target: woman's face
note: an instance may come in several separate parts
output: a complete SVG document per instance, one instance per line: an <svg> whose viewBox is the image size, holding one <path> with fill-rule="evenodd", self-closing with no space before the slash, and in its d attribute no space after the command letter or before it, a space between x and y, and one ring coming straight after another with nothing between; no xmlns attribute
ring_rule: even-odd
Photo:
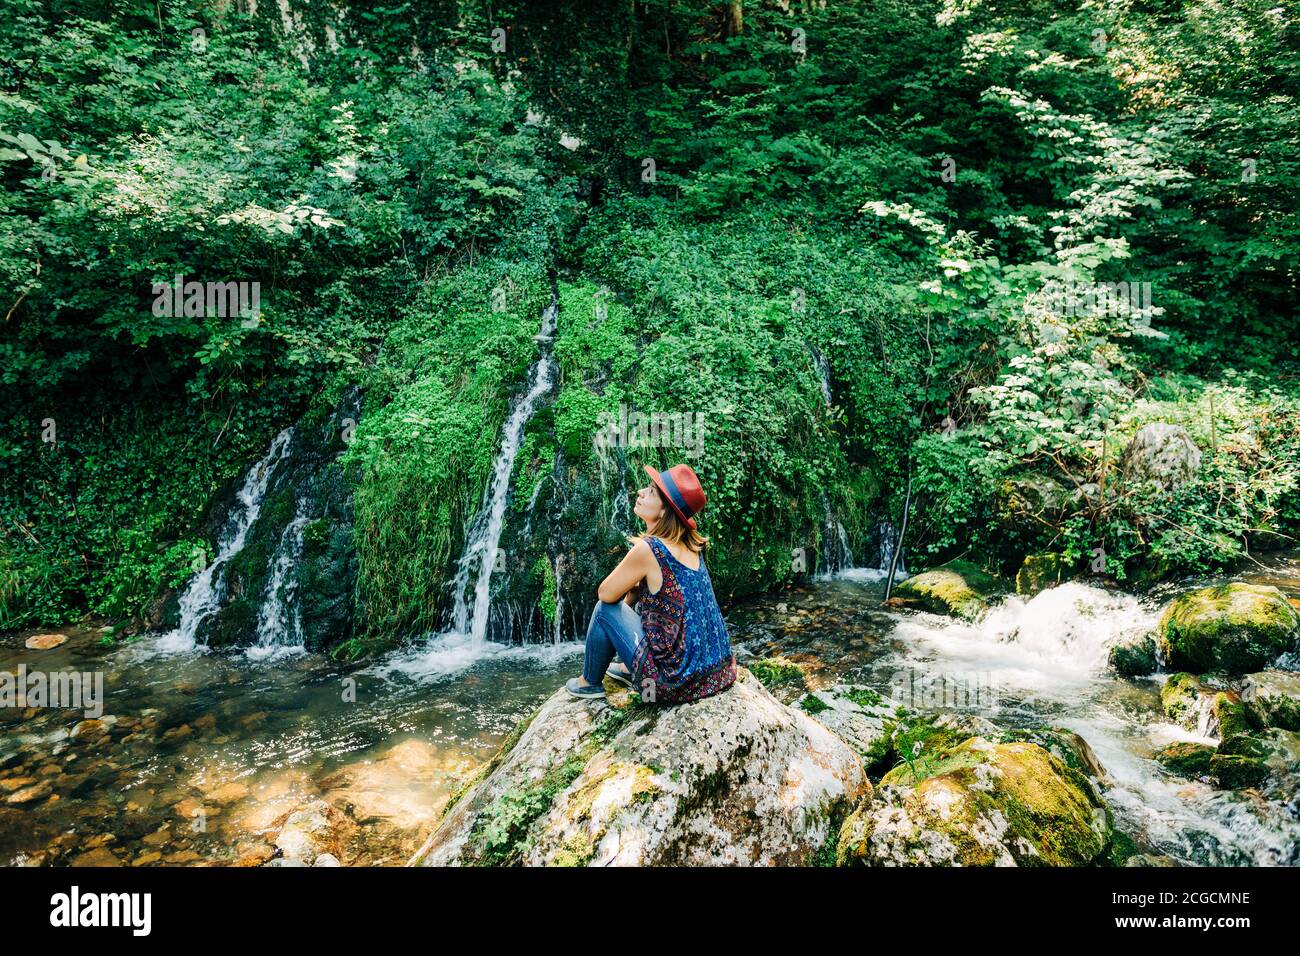
<svg viewBox="0 0 1300 956"><path fill-rule="evenodd" d="M644 521L647 527L653 527L663 515L666 509L658 490L652 483L638 490L633 512Z"/></svg>

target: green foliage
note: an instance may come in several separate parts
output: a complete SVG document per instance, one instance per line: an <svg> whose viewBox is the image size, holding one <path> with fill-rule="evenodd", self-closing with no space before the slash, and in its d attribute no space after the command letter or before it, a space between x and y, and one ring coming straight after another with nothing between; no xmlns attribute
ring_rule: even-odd
<svg viewBox="0 0 1300 956"><path fill-rule="evenodd" d="M617 534L604 515L626 468L692 462L709 492L710 568L721 596L793 581L792 552L819 555L829 508L859 554L882 516L897 522L909 478L916 499L907 542L914 566L972 552L1014 570L1023 554L1052 550L1079 566L1103 547L1106 572L1124 578L1216 567L1299 534L1295 278L1300 262L1297 23L1270 0L1173 4L1001 3L744 4L740 30L724 4L702 2L412 5L395 10L306 5L287 32L277 8L164 0L152 7L14 1L0 34L0 246L0 629L82 616L138 617L212 546L209 506L278 431L342 381L366 386L365 412L353 446L360 635L337 652L351 658L441 623L449 574L483 490L506 405L538 351L532 337L558 272L557 394L530 422L511 501L516 515L555 471L567 480L556 536L578 556L562 582L531 574L533 595L591 583ZM1122 444L1149 420L1184 424L1205 456L1201 472L1171 492L1120 480ZM257 320L155 309L156 286L175 279L260 284ZM704 442L602 449L599 436L623 411L699 415ZM1151 315L1060 314L1051 285L1151 282ZM506 50L491 47L491 29L506 25Z"/></svg>

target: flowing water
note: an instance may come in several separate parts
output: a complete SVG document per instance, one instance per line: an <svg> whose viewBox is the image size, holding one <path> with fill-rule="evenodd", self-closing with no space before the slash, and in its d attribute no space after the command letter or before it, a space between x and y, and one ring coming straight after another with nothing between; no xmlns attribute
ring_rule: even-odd
<svg viewBox="0 0 1300 956"><path fill-rule="evenodd" d="M243 547L247 533L258 517L270 482L278 466L288 454L292 443L294 430L291 426L279 433L272 442L265 456L249 468L218 541L218 550L212 562L198 572L181 593L179 600L180 617L178 626L157 643L157 650L167 652L183 652L195 648L198 626L220 606L223 595L221 572L229 562Z"/></svg>
<svg viewBox="0 0 1300 956"><path fill-rule="evenodd" d="M1028 727L1049 724L1078 732L1091 746L1109 774L1104 796L1116 814L1118 826L1144 849L1189 865L1300 865L1300 804L1260 798L1251 791L1223 791L1165 773L1153 758L1157 750L1174 741L1216 742L1210 735L1217 731L1205 714L1195 732L1168 720L1158 698L1163 676L1134 681L1116 678L1106 670L1110 644L1151 628L1161 607L1157 602L1072 582L1027 599L1011 596L976 625L924 613L885 611L878 606L883 585L855 583L841 578L800 594L774 608L766 598L732 615L738 643L758 656L779 654L804 665L819 687L841 680L864 684L914 708L945 707L983 715L999 725ZM1293 558L1284 558L1273 571L1242 575L1247 580L1267 580L1300 597L1300 574Z"/></svg>

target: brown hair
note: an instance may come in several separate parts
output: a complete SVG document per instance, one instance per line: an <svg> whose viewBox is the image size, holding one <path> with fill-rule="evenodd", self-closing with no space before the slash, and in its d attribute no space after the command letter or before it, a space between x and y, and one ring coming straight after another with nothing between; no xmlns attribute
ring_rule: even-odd
<svg viewBox="0 0 1300 956"><path fill-rule="evenodd" d="M672 544L682 544L693 553L701 553L708 544L709 539L683 522L672 508L664 499L663 495L656 486L655 490L665 511L655 525L639 535L629 537L629 541L633 543L652 536Z"/></svg>

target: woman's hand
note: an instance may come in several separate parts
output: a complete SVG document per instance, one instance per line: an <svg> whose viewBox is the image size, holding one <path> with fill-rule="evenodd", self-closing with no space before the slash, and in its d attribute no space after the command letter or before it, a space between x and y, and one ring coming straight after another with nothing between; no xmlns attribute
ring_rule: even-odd
<svg viewBox="0 0 1300 956"><path fill-rule="evenodd" d="M640 540L629 551L622 561L600 584L598 590L598 598L604 603L615 603L624 599L632 589L639 586L656 563L652 550L646 540Z"/></svg>

